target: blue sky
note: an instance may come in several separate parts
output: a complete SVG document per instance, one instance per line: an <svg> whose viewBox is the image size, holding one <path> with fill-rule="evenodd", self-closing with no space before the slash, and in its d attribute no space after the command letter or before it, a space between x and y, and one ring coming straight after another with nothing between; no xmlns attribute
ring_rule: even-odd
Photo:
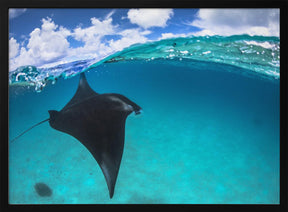
<svg viewBox="0 0 288 212"><path fill-rule="evenodd" d="M9 9L9 66L10 71L15 70L17 67L25 65L34 65L38 67L52 66L61 63L77 60L91 58L101 59L110 54L136 43L141 43L174 37L178 37L212 35L220 35L227 36L237 34L262 35L265 36L279 36L279 9L26 9L22 9Z"/></svg>

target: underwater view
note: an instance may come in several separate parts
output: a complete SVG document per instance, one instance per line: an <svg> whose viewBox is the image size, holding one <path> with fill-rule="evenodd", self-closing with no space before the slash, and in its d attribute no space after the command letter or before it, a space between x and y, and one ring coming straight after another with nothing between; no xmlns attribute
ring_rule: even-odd
<svg viewBox="0 0 288 212"><path fill-rule="evenodd" d="M200 35L177 36L151 41L139 42L97 57L82 58L66 61L49 66L32 63L14 67L9 73L9 204L16 204L258 204L279 204L280 200L280 37L274 36L241 34L243 35ZM83 74L79 73L85 73L87 82L96 95L109 94L121 94L127 119L118 126L125 131L123 152L118 174L113 195L109 197L111 166L104 163L107 158L102 150L91 150L90 144L84 145L72 134L80 128L85 130L90 116L94 125L93 114L87 110L91 107L95 109L101 100L85 109L84 105L95 97L86 90L81 90ZM63 125L76 124L78 128L69 133L54 128L51 110L65 111L67 104L72 112L67 122L59 124ZM80 94L85 96L84 100L74 103L71 98ZM76 108L80 107L89 116L83 120ZM100 121L100 127L115 123L113 118L110 122ZM100 109L97 115L105 117L109 116ZM107 16L105 20L117 15L117 10ZM109 97L113 105L121 100ZM97 161L99 153L104 162ZM108 147L117 149L118 143ZM92 128L92 134L100 131ZM141 108L136 110L134 103ZM78 119L72 119L76 113ZM31 45L31 38L27 47ZM95 143L100 142L93 138Z"/></svg>

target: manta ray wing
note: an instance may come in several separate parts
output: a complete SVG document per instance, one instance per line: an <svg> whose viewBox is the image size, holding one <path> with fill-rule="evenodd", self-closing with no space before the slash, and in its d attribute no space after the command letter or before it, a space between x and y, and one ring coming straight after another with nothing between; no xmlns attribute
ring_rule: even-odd
<svg viewBox="0 0 288 212"><path fill-rule="evenodd" d="M87 81L86 77L84 73L81 73L80 76L80 78L77 90L73 97L72 98L65 106L62 110L65 110L70 107L74 105L74 104L78 104L86 100L87 99L97 95L100 95L94 91L89 85Z"/></svg>

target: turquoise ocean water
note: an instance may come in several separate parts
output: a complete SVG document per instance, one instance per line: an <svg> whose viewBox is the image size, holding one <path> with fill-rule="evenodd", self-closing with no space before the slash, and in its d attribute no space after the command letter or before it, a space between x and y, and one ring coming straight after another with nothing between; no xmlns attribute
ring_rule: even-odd
<svg viewBox="0 0 288 212"><path fill-rule="evenodd" d="M132 114L127 118L124 151L113 198L109 199L109 192L103 175L97 163L87 149L73 137L52 129L46 121L9 144L9 202L13 204L69 204L126 203L233 204L279 204L279 153L280 133L279 48L279 39L272 37L254 37L244 36L221 37L217 36L205 37L177 38L150 43L135 45L107 57L100 61L77 61L51 68L21 67L9 74L9 136L10 140L31 126L49 117L48 110L61 110L74 94L78 86L79 72L85 71L88 82L97 93L118 93L124 95L142 107L143 113L137 116ZM50 197L41 197L35 192L34 185L39 182L47 184L53 192Z"/></svg>

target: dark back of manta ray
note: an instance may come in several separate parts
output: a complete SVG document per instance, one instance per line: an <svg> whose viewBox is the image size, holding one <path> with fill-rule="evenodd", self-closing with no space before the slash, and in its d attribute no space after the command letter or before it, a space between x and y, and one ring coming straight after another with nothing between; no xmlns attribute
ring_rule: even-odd
<svg viewBox="0 0 288 212"><path fill-rule="evenodd" d="M49 110L50 118L49 123L51 127L55 129L73 136L87 148L96 160L100 167L104 175L109 191L110 198L113 198L114 190L123 153L125 133L125 124L127 116L134 111L138 115L140 112L141 108L136 104L124 96L119 94L99 94L92 90L88 84L84 73L81 73L78 87L76 92L72 99L64 107L61 111Z"/></svg>

